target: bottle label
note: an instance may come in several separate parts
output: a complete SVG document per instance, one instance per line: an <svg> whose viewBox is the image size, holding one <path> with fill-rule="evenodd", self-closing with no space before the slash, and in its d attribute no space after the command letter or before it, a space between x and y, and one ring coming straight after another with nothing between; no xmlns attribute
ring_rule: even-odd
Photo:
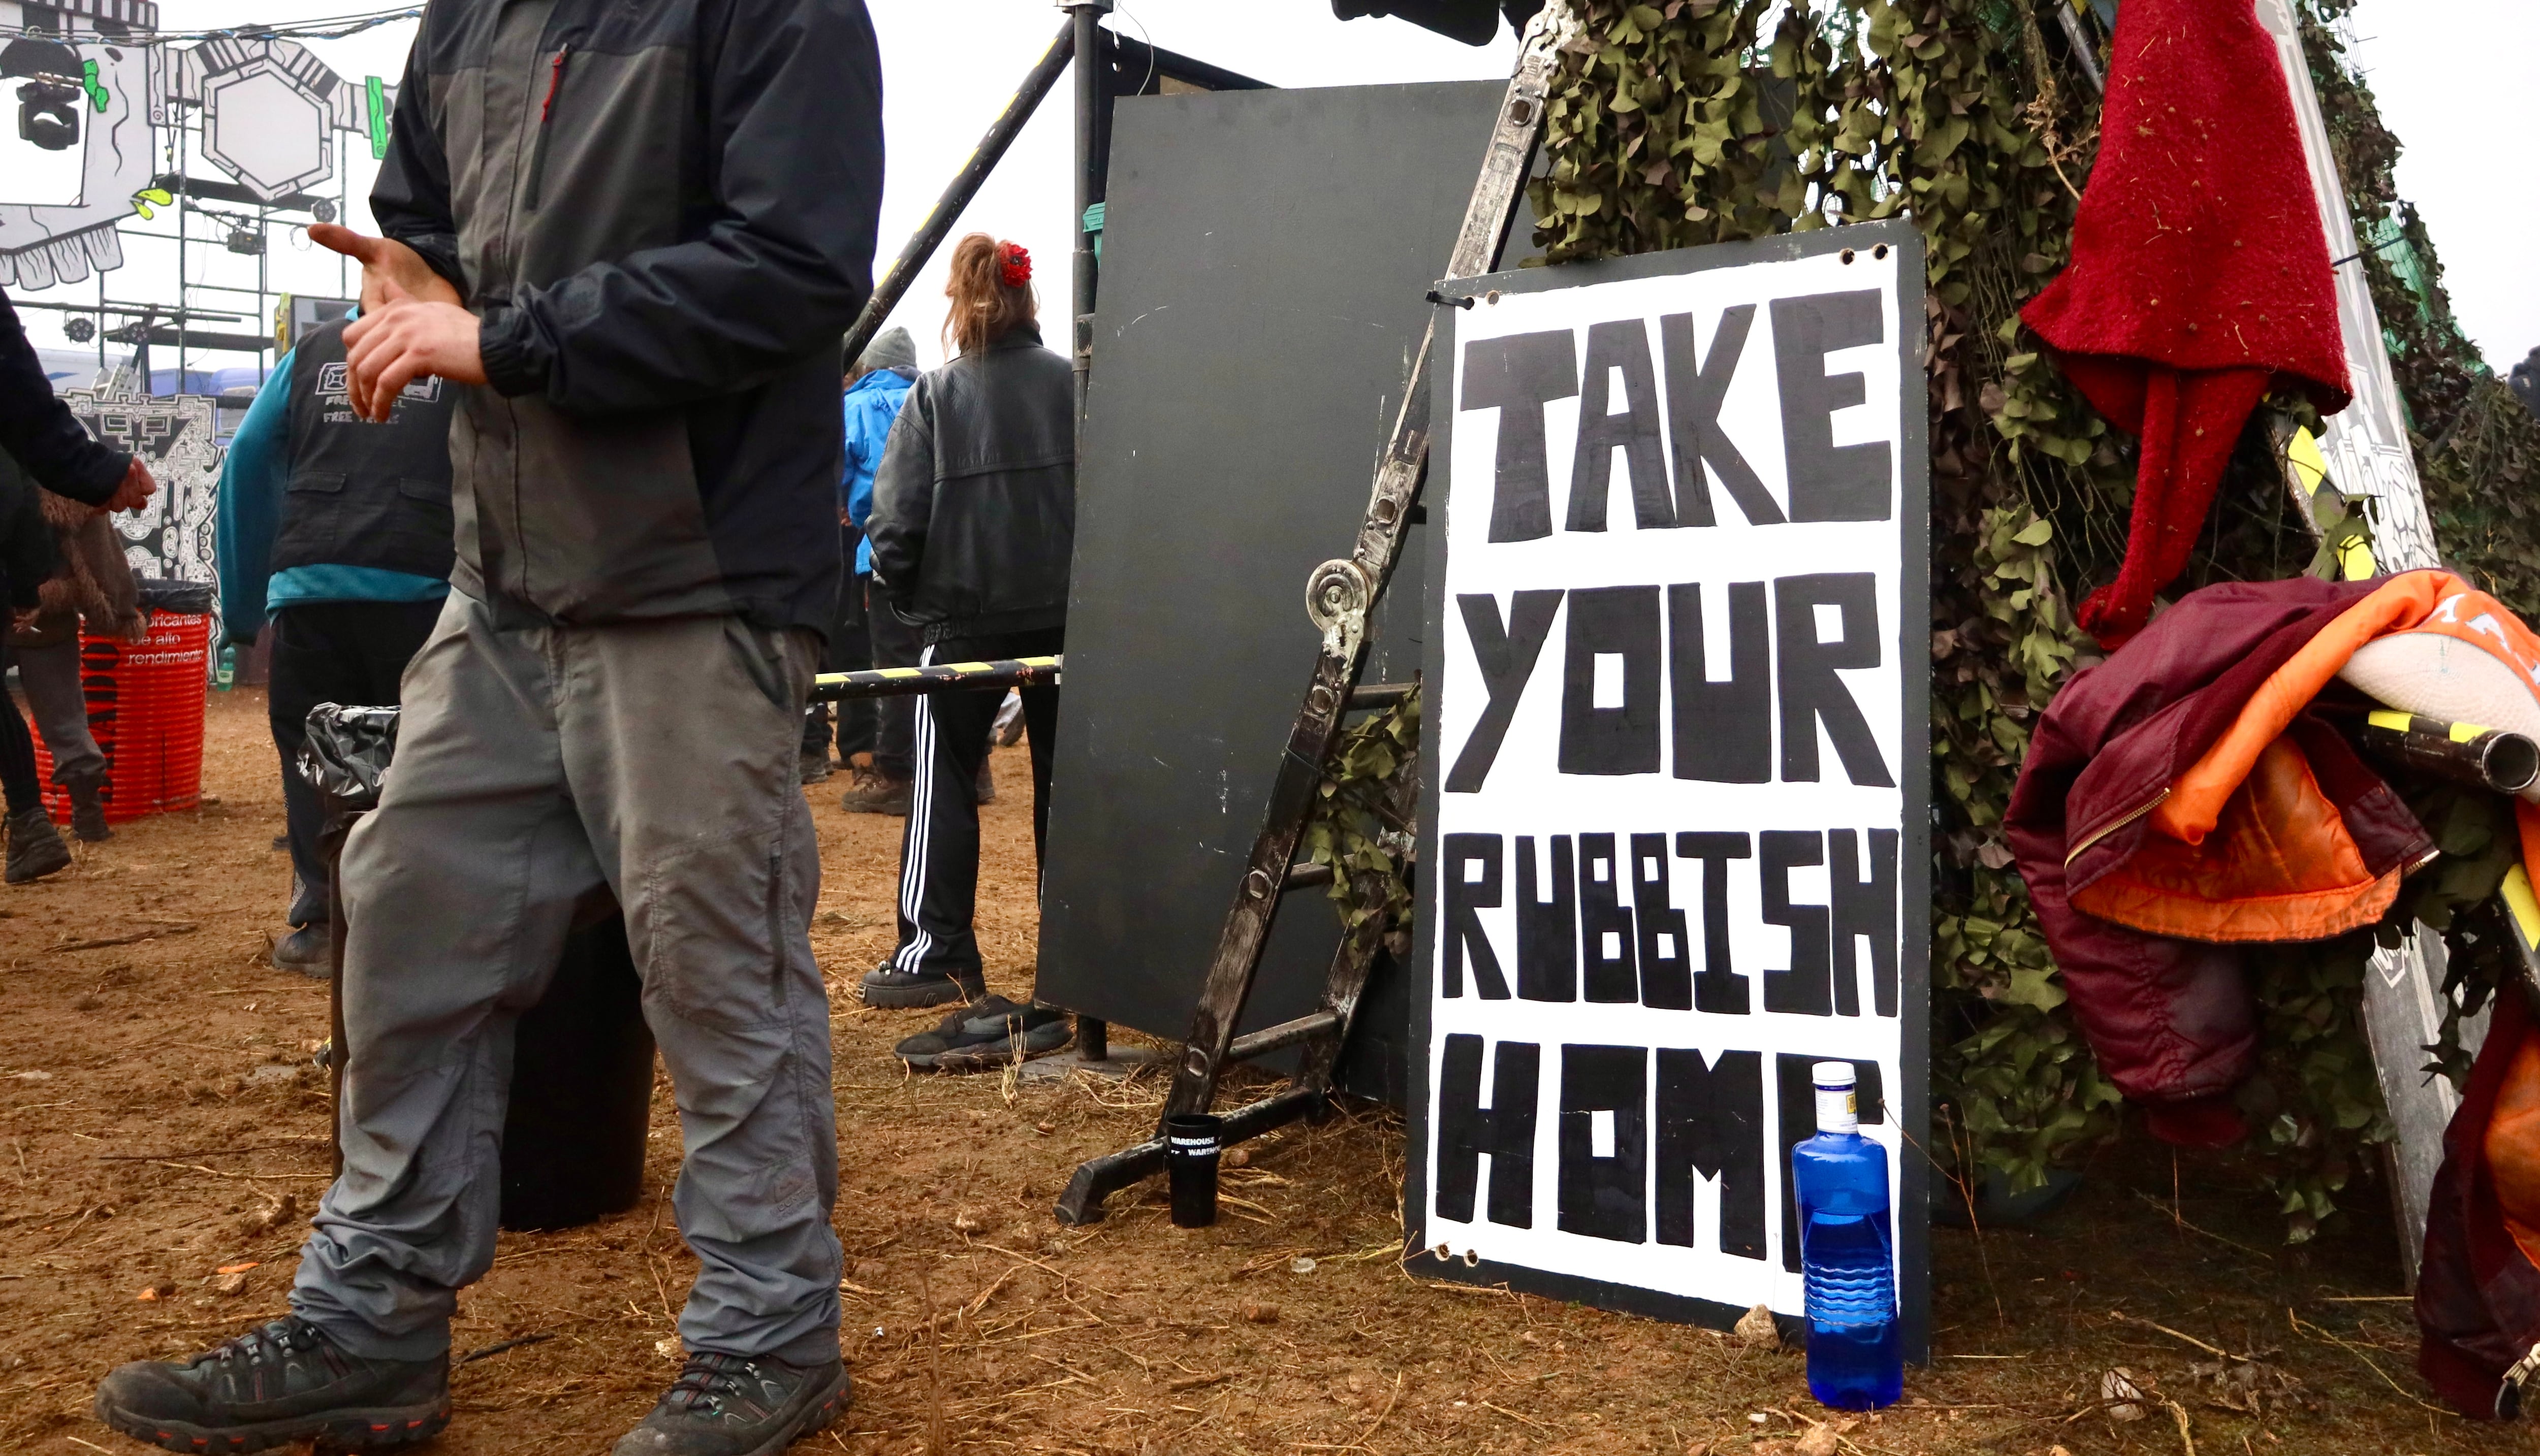
<svg viewBox="0 0 2540 1456"><path fill-rule="evenodd" d="M1820 1132L1843 1133L1857 1133L1859 1125L1855 1090L1852 1086L1835 1087L1817 1086L1815 1090L1817 1127Z"/></svg>

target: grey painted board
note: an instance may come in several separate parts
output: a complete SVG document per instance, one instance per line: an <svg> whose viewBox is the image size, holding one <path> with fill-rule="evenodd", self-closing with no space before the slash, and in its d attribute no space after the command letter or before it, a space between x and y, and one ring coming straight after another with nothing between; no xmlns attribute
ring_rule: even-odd
<svg viewBox="0 0 2540 1456"><path fill-rule="evenodd" d="M1036 995L1161 1037L1183 1035L1317 649L1303 601L1309 570L1349 548L1413 350L1432 311L1425 298L1452 244L1505 87L1491 82L1126 98L1116 107L1106 208L1103 273L1081 469L1062 725L1058 735ZM1338 935L1320 889L1290 894L1275 925L1244 1026L1267 1024L1310 1008ZM1376 627L1368 681L1406 679L1420 664L1423 528L1416 526ZM1513 259L1531 226L1520 218Z"/></svg>

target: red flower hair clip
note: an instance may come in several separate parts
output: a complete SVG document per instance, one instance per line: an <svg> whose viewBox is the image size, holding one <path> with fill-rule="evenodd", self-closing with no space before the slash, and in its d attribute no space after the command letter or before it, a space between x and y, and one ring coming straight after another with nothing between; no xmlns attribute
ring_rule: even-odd
<svg viewBox="0 0 2540 1456"><path fill-rule="evenodd" d="M1031 280L1031 263L1027 250L1019 244L1008 243L1003 245L1000 272L1001 281L1006 287L1021 288Z"/></svg>

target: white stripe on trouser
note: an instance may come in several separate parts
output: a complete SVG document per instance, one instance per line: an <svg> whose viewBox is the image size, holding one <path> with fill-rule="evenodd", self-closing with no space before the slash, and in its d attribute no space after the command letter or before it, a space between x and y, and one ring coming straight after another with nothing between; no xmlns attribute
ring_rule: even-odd
<svg viewBox="0 0 2540 1456"><path fill-rule="evenodd" d="M899 910L915 934L892 957L893 968L910 975L920 971L933 942L920 921L933 814L933 797L937 788L935 730L931 711L931 694L916 694L913 734L914 766L913 786L900 887ZM920 666L932 665L936 650L931 644L921 652Z"/></svg>

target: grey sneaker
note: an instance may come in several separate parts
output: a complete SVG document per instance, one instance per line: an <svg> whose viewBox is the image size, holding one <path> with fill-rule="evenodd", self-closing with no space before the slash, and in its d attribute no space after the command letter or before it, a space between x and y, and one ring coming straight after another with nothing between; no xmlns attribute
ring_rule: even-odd
<svg viewBox="0 0 2540 1456"><path fill-rule="evenodd" d="M92 777L62 785L72 804L72 826L75 837L86 843L103 842L113 838L113 832L107 823L102 797L102 780Z"/></svg>
<svg viewBox="0 0 2540 1456"><path fill-rule="evenodd" d="M4 876L7 884L32 882L72 865L71 852L41 805L6 818L6 861Z"/></svg>
<svg viewBox="0 0 2540 1456"><path fill-rule="evenodd" d="M273 938L269 959L274 968L318 980L330 979L332 972L332 952L330 928L326 923L317 922L307 926L297 927Z"/></svg>
<svg viewBox="0 0 2540 1456"><path fill-rule="evenodd" d="M689 1353L681 1373L643 1421L616 1442L611 1456L773 1456L801 1436L817 1432L843 1413L851 1403L851 1383L841 1359L802 1367L774 1359L708 1352Z"/></svg>
<svg viewBox="0 0 2540 1456"><path fill-rule="evenodd" d="M825 782L831 777L832 769L827 751L824 747L818 750L806 749L800 754L799 761L800 782L805 785L811 785Z"/></svg>
<svg viewBox="0 0 2540 1456"><path fill-rule="evenodd" d="M347 1450L371 1450L428 1441L446 1425L451 1415L447 1354L420 1361L366 1359L345 1351L315 1325L288 1315L180 1362L138 1360L114 1369L97 1387L95 1417L121 1433L172 1451L248 1453L300 1440Z"/></svg>

